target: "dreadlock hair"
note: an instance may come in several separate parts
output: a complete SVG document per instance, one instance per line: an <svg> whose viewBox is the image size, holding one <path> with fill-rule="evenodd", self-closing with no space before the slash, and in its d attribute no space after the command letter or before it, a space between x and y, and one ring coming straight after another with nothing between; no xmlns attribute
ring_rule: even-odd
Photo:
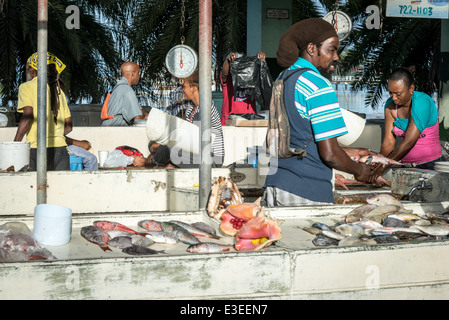
<svg viewBox="0 0 449 320"><path fill-rule="evenodd" d="M60 92L59 75L54 64L49 64L47 67L47 82L50 88L50 103L51 109L53 113L55 125L57 122L57 118L60 104L59 97Z"/></svg>

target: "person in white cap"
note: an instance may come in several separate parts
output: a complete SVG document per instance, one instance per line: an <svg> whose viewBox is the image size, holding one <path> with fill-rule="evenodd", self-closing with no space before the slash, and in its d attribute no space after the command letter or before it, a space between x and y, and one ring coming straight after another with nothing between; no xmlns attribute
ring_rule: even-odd
<svg viewBox="0 0 449 320"><path fill-rule="evenodd" d="M358 181L367 182L370 175L370 166L353 161L350 156L358 156L370 154L369 149L343 149L339 144L336 138L348 133L341 111L336 94L328 78L335 69L338 62L339 39L335 30L331 24L322 19L316 18L311 18L301 21L291 26L280 39L277 55L277 63L287 69L279 76L283 78L292 75L284 83L284 102L290 125L290 146L294 148L303 148L307 153L306 157L299 159L298 157L282 158L270 161L270 169L266 179L263 201L266 206L282 206L315 205L334 203L332 180L332 168L352 174ZM309 68L301 74L297 74L298 69Z"/></svg>

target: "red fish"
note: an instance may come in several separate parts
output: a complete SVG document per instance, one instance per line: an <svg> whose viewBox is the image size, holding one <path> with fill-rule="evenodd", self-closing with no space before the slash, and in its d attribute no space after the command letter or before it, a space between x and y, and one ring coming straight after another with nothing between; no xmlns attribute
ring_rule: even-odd
<svg viewBox="0 0 449 320"><path fill-rule="evenodd" d="M143 220L138 222L138 225L143 228L149 231L162 231L162 227L160 222L153 220Z"/></svg>
<svg viewBox="0 0 449 320"><path fill-rule="evenodd" d="M94 221L93 225L103 230L113 230L122 231L130 233L139 235L143 236L147 235L144 233L140 233L131 229L122 224L114 222L108 221Z"/></svg>

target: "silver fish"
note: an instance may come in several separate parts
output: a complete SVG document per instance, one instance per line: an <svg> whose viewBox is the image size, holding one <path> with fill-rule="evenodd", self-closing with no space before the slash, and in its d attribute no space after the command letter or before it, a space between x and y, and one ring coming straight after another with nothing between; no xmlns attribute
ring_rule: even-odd
<svg viewBox="0 0 449 320"><path fill-rule="evenodd" d="M162 231L150 231L146 233L146 237L157 243L174 244L175 244L178 242L177 238L176 238L170 234L167 233Z"/></svg>
<svg viewBox="0 0 449 320"><path fill-rule="evenodd" d="M230 245L225 245L216 243L208 242L205 242L197 244L191 245L187 248L187 252L194 253L208 253L225 252L230 251L230 249L234 246Z"/></svg>
<svg viewBox="0 0 449 320"><path fill-rule="evenodd" d="M122 249L132 246L132 241L131 237L127 236L119 236L113 238L108 241L108 245L115 248Z"/></svg>
<svg viewBox="0 0 449 320"><path fill-rule="evenodd" d="M427 218L432 219L430 220L435 220L444 221L449 223L449 215L445 214L440 214L426 213Z"/></svg>
<svg viewBox="0 0 449 320"><path fill-rule="evenodd" d="M434 225L425 226L415 225L416 228L426 234L434 236L448 236L449 234L449 225L439 224L432 224Z"/></svg>
<svg viewBox="0 0 449 320"><path fill-rule="evenodd" d="M168 233L176 238L177 240L190 245L200 243L200 242L196 237L186 230L178 225L173 223L167 222L161 222L162 229L163 231Z"/></svg>
<svg viewBox="0 0 449 320"><path fill-rule="evenodd" d="M87 240L100 246L103 251L113 251L108 247L107 242L108 242L110 238L108 234L103 230L97 227L93 226L87 226L81 228L81 235Z"/></svg>
<svg viewBox="0 0 449 320"><path fill-rule="evenodd" d="M216 237L217 237L216 230L211 226L203 222L194 222L196 223L192 223L192 227L193 226L210 234Z"/></svg>
<svg viewBox="0 0 449 320"><path fill-rule="evenodd" d="M123 249L122 252L132 255L151 255L155 254L164 253L166 252L162 250L160 251L155 250L145 247L141 246L137 246L133 245L134 246L130 246Z"/></svg>
<svg viewBox="0 0 449 320"><path fill-rule="evenodd" d="M355 224L340 224L339 226L335 227L335 231L344 236L345 237L354 237L356 238L366 234L365 230L362 226Z"/></svg>
<svg viewBox="0 0 449 320"><path fill-rule="evenodd" d="M318 234L312 241L312 243L316 246L327 246L338 245L339 241L335 239L330 238L322 234Z"/></svg>
<svg viewBox="0 0 449 320"><path fill-rule="evenodd" d="M170 223L173 223L183 228L189 232L193 235L197 237L205 237L209 238L220 239L220 237L215 236L209 233L197 228L190 224L179 221L171 220Z"/></svg>
<svg viewBox="0 0 449 320"><path fill-rule="evenodd" d="M380 163L386 165L394 165L392 164L399 165L403 165L403 164L397 161L386 157L380 154L375 154L377 155L369 155L358 158L357 161L360 162L368 164L375 164Z"/></svg>
<svg viewBox="0 0 449 320"><path fill-rule="evenodd" d="M321 234L321 230L317 228L311 227L305 227L301 229L311 234L317 236L315 235Z"/></svg>
<svg viewBox="0 0 449 320"><path fill-rule="evenodd" d="M137 235L129 235L127 236L121 236L115 237L109 240L108 243L109 246L121 249L134 245L147 247L152 244L154 243L151 239Z"/></svg>
<svg viewBox="0 0 449 320"><path fill-rule="evenodd" d="M394 197L388 194L382 193L383 194L378 194L372 197L366 199L367 204L373 204L379 206L391 205L395 205L400 207L403 208L403 204L397 199Z"/></svg>
<svg viewBox="0 0 449 320"><path fill-rule="evenodd" d="M154 241L150 238L139 235L133 235L131 236L132 242L132 244L138 246L142 246L147 247L154 243Z"/></svg>
<svg viewBox="0 0 449 320"><path fill-rule="evenodd" d="M385 217L386 216L392 213L398 212L402 208L396 205L383 205L378 207L367 213L363 214L363 219L368 220L373 220L377 222L381 223Z"/></svg>
<svg viewBox="0 0 449 320"><path fill-rule="evenodd" d="M377 208L377 205L373 204L366 204L359 206L350 211L345 217L346 224L347 223L351 223L363 220L363 215L371 211L376 208Z"/></svg>
<svg viewBox="0 0 449 320"><path fill-rule="evenodd" d="M414 225L417 226L428 226L432 224L429 220L423 219L415 221L414 220Z"/></svg>
<svg viewBox="0 0 449 320"><path fill-rule="evenodd" d="M352 223L355 224L359 225L362 227L366 230L370 230L383 228L382 224L379 223L375 221L371 220L361 220L363 221L359 221Z"/></svg>
<svg viewBox="0 0 449 320"><path fill-rule="evenodd" d="M331 230L322 230L321 233L327 237L337 240L341 240L345 238L344 236L338 233Z"/></svg>

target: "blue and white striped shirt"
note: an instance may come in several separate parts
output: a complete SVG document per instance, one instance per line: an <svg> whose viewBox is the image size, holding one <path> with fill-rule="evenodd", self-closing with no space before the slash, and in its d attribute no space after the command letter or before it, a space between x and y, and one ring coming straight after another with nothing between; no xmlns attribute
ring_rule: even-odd
<svg viewBox="0 0 449 320"><path fill-rule="evenodd" d="M308 71L304 72L297 80L295 88L295 105L298 112L301 117L310 121L313 129L315 141L318 141L340 136L348 133L341 111L336 94L329 80L321 75L313 64L303 58L300 58L288 69L292 70L300 68L310 68L316 72Z"/></svg>

